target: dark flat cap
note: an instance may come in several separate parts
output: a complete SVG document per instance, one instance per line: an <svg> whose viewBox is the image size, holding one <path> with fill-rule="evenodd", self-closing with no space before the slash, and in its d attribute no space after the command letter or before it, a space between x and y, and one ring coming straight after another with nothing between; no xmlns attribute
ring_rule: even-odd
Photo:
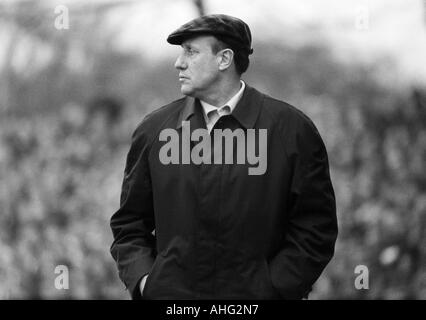
<svg viewBox="0 0 426 320"><path fill-rule="evenodd" d="M230 16L222 14L215 14L211 15L206 15L195 19L183 25L168 36L167 42L174 45L179 45L187 39L199 35L215 35L224 38L224 40L229 39L236 44L242 49L246 50L250 55L253 51L251 45L252 39L250 30L248 25L240 19Z"/></svg>

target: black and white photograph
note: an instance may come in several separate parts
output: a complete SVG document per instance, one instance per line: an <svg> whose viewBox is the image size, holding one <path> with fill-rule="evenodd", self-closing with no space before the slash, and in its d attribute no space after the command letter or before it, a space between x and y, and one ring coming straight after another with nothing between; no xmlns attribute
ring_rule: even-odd
<svg viewBox="0 0 426 320"><path fill-rule="evenodd" d="M290 300L426 300L426 0L303 0L95 0L1 0L0 5L0 300L139 300L144 306L161 299L164 304L158 311L164 319L253 316L267 307L261 303L273 300L275 306L284 306Z"/></svg>

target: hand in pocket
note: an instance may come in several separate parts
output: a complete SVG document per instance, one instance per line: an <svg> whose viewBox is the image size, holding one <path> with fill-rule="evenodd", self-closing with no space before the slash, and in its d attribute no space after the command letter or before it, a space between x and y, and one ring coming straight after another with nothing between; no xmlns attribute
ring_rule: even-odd
<svg viewBox="0 0 426 320"><path fill-rule="evenodd" d="M142 279L140 283L140 291L142 296L143 296L143 292L145 287L146 281L148 277L148 273L147 275L145 275Z"/></svg>

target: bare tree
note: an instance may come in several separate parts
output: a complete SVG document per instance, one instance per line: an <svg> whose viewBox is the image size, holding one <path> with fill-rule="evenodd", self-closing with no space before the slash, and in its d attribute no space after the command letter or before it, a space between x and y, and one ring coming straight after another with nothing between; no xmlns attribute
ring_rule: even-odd
<svg viewBox="0 0 426 320"><path fill-rule="evenodd" d="M193 0L196 7L198 11L198 14L201 16L205 14L205 2L202 0Z"/></svg>

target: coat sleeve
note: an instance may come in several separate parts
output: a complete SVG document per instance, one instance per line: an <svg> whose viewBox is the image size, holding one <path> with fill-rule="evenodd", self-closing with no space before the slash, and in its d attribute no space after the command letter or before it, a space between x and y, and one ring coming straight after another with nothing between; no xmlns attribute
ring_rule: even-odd
<svg viewBox="0 0 426 320"><path fill-rule="evenodd" d="M151 182L148 164L148 155L149 149L148 140L143 132L143 122L134 133L132 137L132 142L127 158L120 200L120 207L111 217L110 224L114 238L110 249L112 256L116 262L119 276L125 285L133 299L137 299L141 298L138 284L142 277L150 271L155 258L155 238L152 233L155 228L155 222L153 208L152 191Z"/></svg>
<svg viewBox="0 0 426 320"><path fill-rule="evenodd" d="M334 247L338 232L334 191L330 178L327 152L323 142L316 128L310 119L306 118L294 131L294 135L286 135L285 145L292 169L290 193L288 197L287 217L285 225L281 244L277 254L273 258L270 263L270 269L272 282L284 299L297 299L306 298L312 287L334 254Z"/></svg>

